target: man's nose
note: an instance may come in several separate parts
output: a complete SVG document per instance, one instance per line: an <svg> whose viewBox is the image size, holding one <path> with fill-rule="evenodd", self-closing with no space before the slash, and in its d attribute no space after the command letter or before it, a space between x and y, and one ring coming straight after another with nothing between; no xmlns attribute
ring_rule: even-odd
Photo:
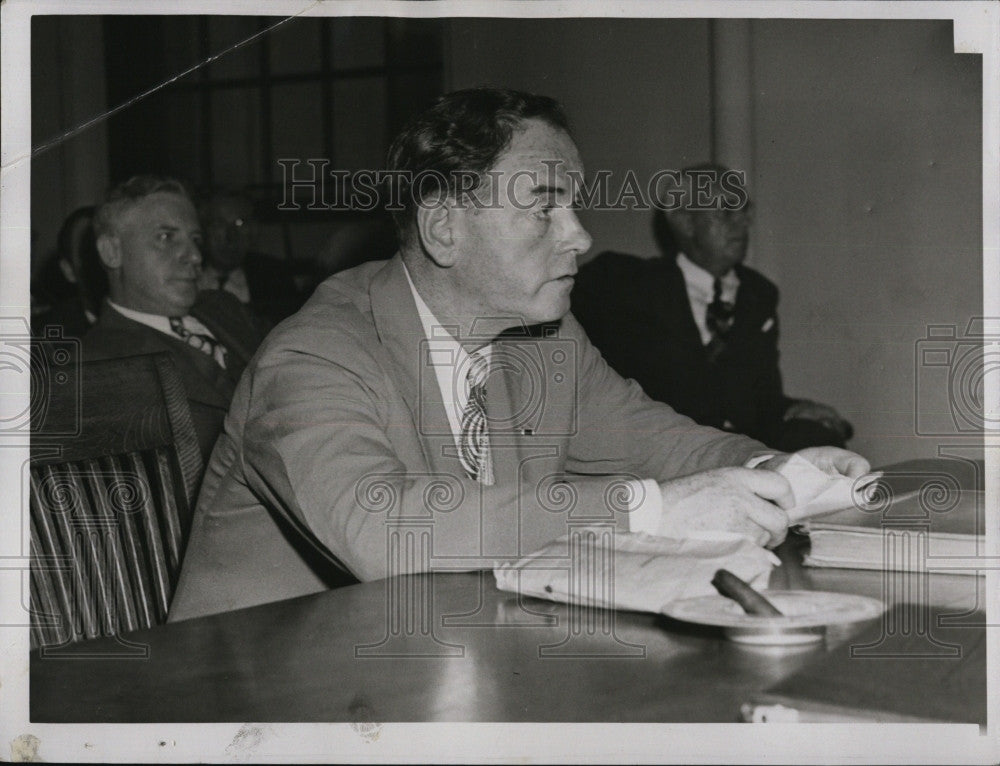
<svg viewBox="0 0 1000 766"><path fill-rule="evenodd" d="M188 240L187 244L182 254L182 260L190 263L196 266L200 266L202 262L202 253L199 244L193 240Z"/></svg>
<svg viewBox="0 0 1000 766"><path fill-rule="evenodd" d="M567 209L567 230L565 233L565 240L569 249L575 251L577 255L581 255L587 252L590 248L593 241L591 236L582 225L574 209Z"/></svg>

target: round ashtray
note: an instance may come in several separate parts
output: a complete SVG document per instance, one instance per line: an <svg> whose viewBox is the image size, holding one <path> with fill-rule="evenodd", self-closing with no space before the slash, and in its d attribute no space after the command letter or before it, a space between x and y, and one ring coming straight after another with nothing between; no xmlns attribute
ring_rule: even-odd
<svg viewBox="0 0 1000 766"><path fill-rule="evenodd" d="M734 642L764 646L799 645L821 641L828 626L860 622L877 617L885 611L885 604L877 599L857 595L831 592L798 590L794 591L773 590L761 592L783 615L777 616L748 615L737 602L718 594L675 601L665 606L661 611L671 618L691 623L721 627L728 638Z"/></svg>

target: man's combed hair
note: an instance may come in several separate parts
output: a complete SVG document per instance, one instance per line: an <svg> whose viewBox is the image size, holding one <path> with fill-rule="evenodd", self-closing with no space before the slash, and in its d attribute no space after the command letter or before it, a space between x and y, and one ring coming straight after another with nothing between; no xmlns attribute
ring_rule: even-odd
<svg viewBox="0 0 1000 766"><path fill-rule="evenodd" d="M511 142L514 132L525 119L540 119L555 127L568 132L568 123L562 107L553 98L507 89L481 87L452 92L438 98L433 106L410 121L392 143L388 153L387 167L391 172L389 198L393 205L392 213L401 238L405 240L415 220L416 207L421 201L456 192L459 178L472 174L477 178L471 188L466 184L462 190L471 191L478 187L487 171L491 169Z"/></svg>
<svg viewBox="0 0 1000 766"><path fill-rule="evenodd" d="M94 216L93 227L95 236L110 235L115 233L115 222L120 214L131 205L152 194L160 192L174 193L191 199L190 191L184 183L172 177L147 174L134 176L112 188L103 204L97 210Z"/></svg>

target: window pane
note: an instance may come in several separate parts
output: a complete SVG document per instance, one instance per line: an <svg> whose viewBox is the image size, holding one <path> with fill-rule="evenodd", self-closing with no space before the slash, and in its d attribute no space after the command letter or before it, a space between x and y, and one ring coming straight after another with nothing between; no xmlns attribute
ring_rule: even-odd
<svg viewBox="0 0 1000 766"><path fill-rule="evenodd" d="M327 158L328 151L323 142L321 87L319 83L277 84L271 87L272 145L271 159L274 164L273 173L278 176L280 168L277 164L277 159L297 159L303 162L312 158Z"/></svg>
<svg viewBox="0 0 1000 766"><path fill-rule="evenodd" d="M384 18L339 17L331 19L331 36L332 58L334 69L343 69L384 65L385 57Z"/></svg>
<svg viewBox="0 0 1000 766"><path fill-rule="evenodd" d="M415 65L441 63L442 58L442 27L439 19L412 19L394 18L388 20L390 44L390 60L397 65Z"/></svg>
<svg viewBox="0 0 1000 766"><path fill-rule="evenodd" d="M162 17L163 25L164 62L171 76L187 70L201 61L199 41L199 30L198 17L190 16ZM193 81L197 74L192 73L185 82Z"/></svg>
<svg viewBox="0 0 1000 766"><path fill-rule="evenodd" d="M212 158L215 184L240 186L261 180L261 136L259 124L260 102L258 90L254 88L230 88L215 90L212 99Z"/></svg>
<svg viewBox="0 0 1000 766"><path fill-rule="evenodd" d="M268 34L268 43L270 47L270 69L272 74L284 74L308 72L319 72L322 65L320 47L320 19L300 19L287 22Z"/></svg>
<svg viewBox="0 0 1000 766"><path fill-rule="evenodd" d="M189 180L198 186L208 182L206 170L201 164L200 142L203 128L200 109L200 95L192 90L174 90L164 94L168 167L171 172Z"/></svg>
<svg viewBox="0 0 1000 766"><path fill-rule="evenodd" d="M259 25L256 17L240 16L214 16L209 18L209 39L210 55L222 54L233 46L251 37L259 31ZM213 79L221 79L258 76L260 69L259 64L261 37L223 55L209 67L209 76Z"/></svg>
<svg viewBox="0 0 1000 766"><path fill-rule="evenodd" d="M386 95L384 79L380 77L370 77L335 82L333 90L334 120L334 162L337 169L383 169L387 143L385 135L386 117Z"/></svg>

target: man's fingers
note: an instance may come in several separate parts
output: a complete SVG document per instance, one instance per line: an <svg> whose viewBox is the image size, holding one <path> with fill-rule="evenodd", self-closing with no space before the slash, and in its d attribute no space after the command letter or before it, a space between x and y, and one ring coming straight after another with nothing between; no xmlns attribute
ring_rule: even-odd
<svg viewBox="0 0 1000 766"><path fill-rule="evenodd" d="M857 454L848 451L844 451L836 456L834 460L834 465L840 473L851 478L858 478L870 472L871 467L869 461Z"/></svg>
<svg viewBox="0 0 1000 766"><path fill-rule="evenodd" d="M795 505L794 495L790 484L784 476L772 470L734 469L734 473L751 492L759 497L773 502L783 509L790 509Z"/></svg>
<svg viewBox="0 0 1000 766"><path fill-rule="evenodd" d="M851 478L858 478L870 471L870 464L866 459L851 451L833 447L815 447L801 450L795 453L818 468L828 473L845 475Z"/></svg>
<svg viewBox="0 0 1000 766"><path fill-rule="evenodd" d="M746 510L747 517L758 526L766 531L769 539L760 544L772 547L781 543L786 536L789 522L787 513L771 503L756 500L749 504Z"/></svg>

